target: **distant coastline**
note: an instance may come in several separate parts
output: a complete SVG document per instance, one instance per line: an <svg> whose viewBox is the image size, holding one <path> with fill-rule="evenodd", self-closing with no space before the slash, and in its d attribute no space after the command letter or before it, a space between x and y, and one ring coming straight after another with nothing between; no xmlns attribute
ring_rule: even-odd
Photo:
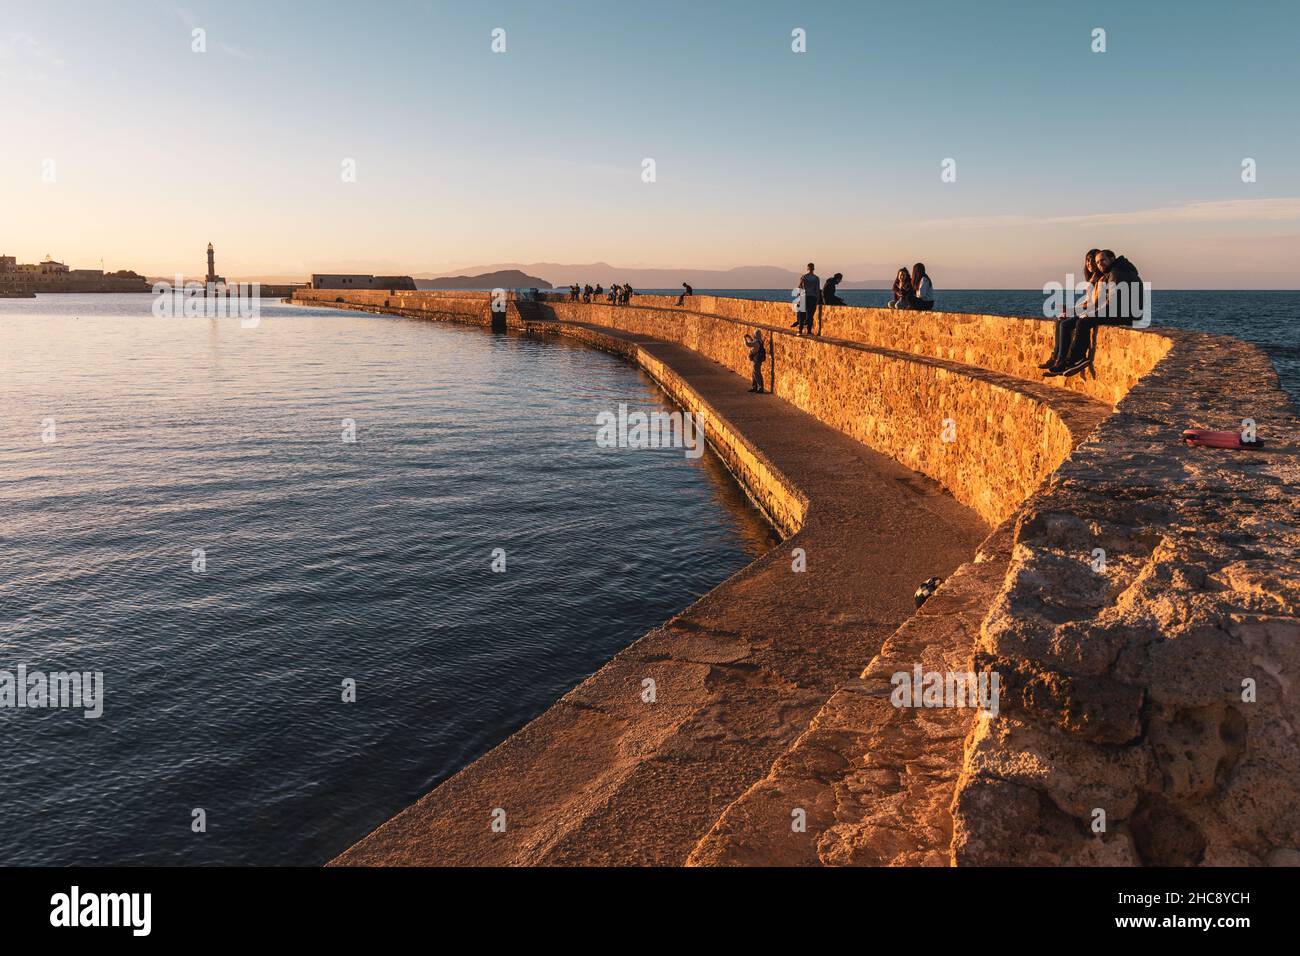
<svg viewBox="0 0 1300 956"><path fill-rule="evenodd" d="M48 257L39 263L18 263L15 256L0 256L0 293L6 298L26 298L37 292L73 292L92 293L147 292L150 288L146 279L134 271L122 270L111 273L93 269L74 269Z"/></svg>

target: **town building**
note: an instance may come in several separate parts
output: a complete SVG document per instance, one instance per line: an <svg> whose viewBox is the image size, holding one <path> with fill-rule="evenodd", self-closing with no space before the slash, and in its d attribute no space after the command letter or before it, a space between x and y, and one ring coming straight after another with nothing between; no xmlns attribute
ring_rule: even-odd
<svg viewBox="0 0 1300 956"><path fill-rule="evenodd" d="M72 269L67 265L48 256L39 263L18 263L15 256L0 256L0 291L48 293L55 292L146 292L151 290L146 278L126 269L111 273L93 269Z"/></svg>
<svg viewBox="0 0 1300 956"><path fill-rule="evenodd" d="M311 289L371 289L415 291L415 283L411 276L380 276L356 274L313 274L311 278Z"/></svg>

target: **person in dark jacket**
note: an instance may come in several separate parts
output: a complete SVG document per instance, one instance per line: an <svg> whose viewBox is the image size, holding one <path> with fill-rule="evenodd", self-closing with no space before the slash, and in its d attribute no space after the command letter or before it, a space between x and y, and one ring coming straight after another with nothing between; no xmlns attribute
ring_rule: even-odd
<svg viewBox="0 0 1300 956"><path fill-rule="evenodd" d="M1125 256L1117 256L1113 251L1104 249L1095 259L1100 275L1092 300L1090 312L1079 317L1074 323L1066 355L1059 364L1053 365L1045 374L1070 376L1081 372L1090 365L1093 357L1090 353L1091 337L1094 329L1103 325L1130 327L1145 317L1147 305L1144 285L1136 268Z"/></svg>
<svg viewBox="0 0 1300 956"><path fill-rule="evenodd" d="M762 368L766 355L766 351L761 331L756 330L753 334L745 333L744 342L747 348L752 368L751 386L750 393L764 393Z"/></svg>
<svg viewBox="0 0 1300 956"><path fill-rule="evenodd" d="M826 280L823 286L821 300L824 305L843 305L846 303L837 295L837 289L838 285L843 279L842 273L838 273Z"/></svg>

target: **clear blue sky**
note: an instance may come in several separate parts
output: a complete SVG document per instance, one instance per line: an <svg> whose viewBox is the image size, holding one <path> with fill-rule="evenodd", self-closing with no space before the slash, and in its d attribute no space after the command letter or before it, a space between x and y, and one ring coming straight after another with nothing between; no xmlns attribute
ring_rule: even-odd
<svg viewBox="0 0 1300 956"><path fill-rule="evenodd" d="M1130 252L1169 286L1297 286L1300 245L1300 2L964 2L506 3L82 2L7 0L0 32L0 81L6 91L6 148L0 158L0 252L160 273L198 270L193 249L216 242L229 276L334 269L425 271L504 262L558 261L705 267L831 261L861 279L922 256L953 285L1033 286L1074 266L1089 244ZM793 28L807 30L807 53L791 52ZM505 28L507 52L492 54L490 32ZM191 52L193 28L206 29L207 53ZM957 161L957 182L940 182L940 162ZM1240 180L1246 156L1258 162L1257 182ZM1106 29L1106 53L1089 49L1095 27ZM345 158L357 160L357 182L340 181ZM645 157L656 160L656 182L640 181ZM41 181L44 160L56 160L56 182Z"/></svg>

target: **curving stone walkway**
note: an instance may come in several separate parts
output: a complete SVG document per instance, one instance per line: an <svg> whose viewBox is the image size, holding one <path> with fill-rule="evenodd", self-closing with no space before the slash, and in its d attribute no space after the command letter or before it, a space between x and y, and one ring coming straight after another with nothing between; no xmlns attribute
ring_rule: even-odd
<svg viewBox="0 0 1300 956"><path fill-rule="evenodd" d="M952 576L988 535L987 525L932 482L771 395L750 396L746 379L682 346L583 322L547 322L529 328L577 337L642 365L684 408L706 411L711 441L777 526L797 533L671 620L642 637L532 722L339 856L333 865L678 864L686 862L815 862L822 833L834 828L835 814L816 816L828 780L872 743L871 734L833 725L827 710L849 706L863 662L901 652L908 660L969 659L973 632L1006 568L1005 532L986 542L985 561L964 568L901 633L895 633L914 613L912 593L930 575ZM908 804L918 791L901 779L907 761L944 765L929 783L950 795L970 711L957 714L961 727L878 722L898 763L875 778L894 803ZM801 846L782 846L753 829L753 844L727 840L744 813L771 813L773 833L790 834L789 793L809 804L809 829ZM760 809L732 807L781 760L822 790L807 797L797 786ZM1061 394L1061 413L1082 436L1108 411L1096 401ZM931 862L935 846L947 847L950 823L923 829L918 818L911 851L919 862ZM829 854L849 861L873 860L849 842ZM808 572L792 572L792 549L805 549ZM642 702L643 679L656 681L656 703ZM491 812L506 810L506 832L492 831ZM1042 394L1044 385L1004 381ZM997 373L957 366L965 374L989 376ZM820 734L814 750L805 731Z"/></svg>

